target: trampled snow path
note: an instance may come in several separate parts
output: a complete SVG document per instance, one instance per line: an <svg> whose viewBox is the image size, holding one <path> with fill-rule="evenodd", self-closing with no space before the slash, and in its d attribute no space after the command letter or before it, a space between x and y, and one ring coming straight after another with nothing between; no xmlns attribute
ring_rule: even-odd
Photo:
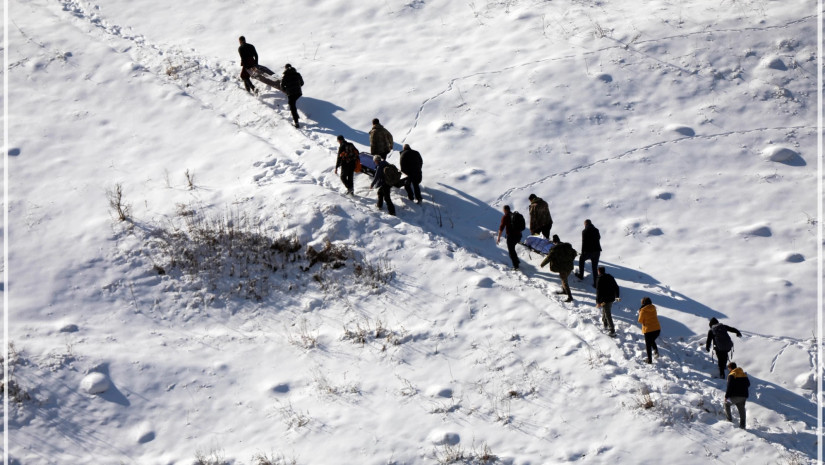
<svg viewBox="0 0 825 465"><path fill-rule="evenodd" d="M687 341L665 341L661 344L663 355L654 369L638 364L643 343L633 322L635 311L623 303L614 310L623 335L617 344L597 330L599 322L594 308L578 302L572 306L552 305L545 310L551 320L569 329L570 333L586 344L586 350L593 353L591 364L613 380L617 392L628 406L634 404L638 395L635 390L642 381L669 406L687 419L703 418L712 423L719 419L718 398L721 384L706 377L714 368L705 355L694 356L703 338ZM107 25L93 13L94 6L86 3L63 1L64 9L92 27L92 34L135 58L137 72L151 71L162 80L171 65L178 67L171 80L185 92L219 115L235 121L239 128L268 141L271 126L284 126L286 114L281 105L275 107L249 99L239 89L229 65L210 64L210 59L179 51L164 50L161 46L148 44L141 37L125 34L122 27ZM757 395L754 400L765 408L785 413L787 428L776 427L755 429L751 433L771 442L778 448L786 447L813 456L814 442L804 427L796 428L795 422L812 423L809 412L813 411L811 404L801 404L798 399L790 399L790 409L783 398L767 395L761 398ZM290 140L307 151L261 162L262 174L253 181L263 184L275 179L323 185L335 189L338 180L332 176L314 175L301 166L302 157L316 147L328 154L333 148L329 138L321 140L317 134L309 134L309 141L296 134ZM552 301L551 289L556 280L506 275L501 280L514 290L526 286L540 290ZM779 342L782 346L773 358L772 371L782 353L790 346L809 352L812 361L815 353L812 344L800 339L768 337L747 333L748 337L763 338L766 342ZM448 246L486 262L485 266L504 271L506 267L464 248L462 238L454 234L444 234L440 237ZM687 435L701 438L701 442L720 442L704 430L677 421L676 425ZM426 218L416 233L434 235L425 231L434 225L435 216ZM601 163L637 152L647 147L641 147L595 163ZM267 112L276 109L280 118L273 123ZM362 211L370 211L369 203L355 201ZM130 41L133 47L123 47L120 40ZM696 136L699 137L720 137L726 134ZM778 128L751 129L751 131L765 131ZM564 173L554 173L548 177L560 176ZM514 189L526 189L535 183ZM671 143L675 141L664 141L655 145ZM660 411L650 416L660 417ZM762 385L770 389L769 382Z"/></svg>

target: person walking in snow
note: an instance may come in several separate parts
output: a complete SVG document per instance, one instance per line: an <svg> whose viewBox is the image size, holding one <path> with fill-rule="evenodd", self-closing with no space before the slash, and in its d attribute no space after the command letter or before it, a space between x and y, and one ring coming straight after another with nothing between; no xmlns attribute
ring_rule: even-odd
<svg viewBox="0 0 825 465"><path fill-rule="evenodd" d="M511 209L509 205L504 205L503 210L503 215L500 222L500 226L498 230L498 235L496 239L496 244L499 244L502 233L503 231L506 236L506 241L508 252L515 270L519 270L520 261L517 255L515 247L521 240L521 231L516 228L513 221Z"/></svg>
<svg viewBox="0 0 825 465"><path fill-rule="evenodd" d="M579 260L579 268L576 276L579 280L583 280L585 263L588 258L591 262L591 269L593 273L593 286L596 287L597 281L597 277L596 272L601 251L599 230L593 225L590 219L584 220L584 228L582 232L582 241L581 254Z"/></svg>
<svg viewBox="0 0 825 465"><path fill-rule="evenodd" d="M337 139L339 146L337 161L334 174L338 174L338 168L341 168L340 178L347 190L347 195L354 195L354 186L353 181L354 173L359 155L359 153L355 146L350 142L346 141L343 135L338 135Z"/></svg>
<svg viewBox="0 0 825 465"><path fill-rule="evenodd" d="M302 95L302 87L304 84L302 77L294 67L290 64L286 64L281 81L281 88L287 96L288 100L288 104L293 118L295 127L299 129L299 117L297 109L297 101Z"/></svg>
<svg viewBox="0 0 825 465"><path fill-rule="evenodd" d="M378 194L376 207L380 210L382 209L385 200L387 204L387 209L389 214L395 216L395 207L390 198L390 194L392 186L385 180L384 173L384 168L390 164L376 154L373 159L376 165L375 174L370 189L374 187L378 188L377 192Z"/></svg>
<svg viewBox="0 0 825 465"><path fill-rule="evenodd" d="M392 150L394 142L391 133L381 125L378 118L372 120L372 127L369 133L370 147L370 153L373 155L377 155L386 160L387 156Z"/></svg>
<svg viewBox="0 0 825 465"><path fill-rule="evenodd" d="M706 342L706 352L710 351L711 342L713 343L715 352L718 359L718 363L720 378L725 379L725 370L729 357L729 353L733 348L733 342L727 333L735 333L737 337L742 338L741 332L735 328L722 324L714 317L709 320L710 331L709 329Z"/></svg>
<svg viewBox="0 0 825 465"><path fill-rule="evenodd" d="M574 260L577 253L573 248L571 244L561 242L558 235L553 235L552 240L553 244L545 259L541 262L540 267L543 267L549 263L550 270L559 273L562 286L561 290L556 292L556 294L566 294L568 298L565 302L573 302L573 297L569 285L568 279L574 268Z"/></svg>
<svg viewBox="0 0 825 465"><path fill-rule="evenodd" d="M409 200L415 200L419 205L422 200L420 189L420 184L422 180L422 169L423 161L419 152L412 149L409 144L405 144L400 154L400 170L407 176L403 180L405 190L406 190Z"/></svg>
<svg viewBox="0 0 825 465"><path fill-rule="evenodd" d="M535 235L539 234L543 235L545 239L549 239L549 234L553 223L547 202L531 193L529 197L530 203L529 209L530 221L530 225L529 227L531 235Z"/></svg>
<svg viewBox="0 0 825 465"><path fill-rule="evenodd" d="M238 52L240 56L242 69L240 76L245 86L246 91L250 93L254 93L258 91L251 82L251 77L248 70L258 66L258 55L255 48L252 44L247 43L244 36L239 36L239 44Z"/></svg>
<svg viewBox="0 0 825 465"><path fill-rule="evenodd" d="M638 321L642 326L642 332L645 338L646 360L648 364L652 363L651 353L653 352L658 359L659 353L655 340L659 337L661 328L658 320L656 307L652 304L652 300L648 297L644 297L641 302L641 307L638 316Z"/></svg>
<svg viewBox="0 0 825 465"><path fill-rule="evenodd" d="M596 299L597 307L601 309L602 315L602 322L605 330L609 330L609 336L615 336L615 328L612 316L612 304L620 300L620 289L612 275L606 273L604 266L598 266L598 275Z"/></svg>
<svg viewBox="0 0 825 465"><path fill-rule="evenodd" d="M728 421L732 422L731 405L736 405L739 415L739 427L744 430L746 426L746 410L745 406L749 393L750 382L746 374L742 368L737 367L737 363L731 362L726 366L730 371L727 380L727 385L725 395L725 414Z"/></svg>

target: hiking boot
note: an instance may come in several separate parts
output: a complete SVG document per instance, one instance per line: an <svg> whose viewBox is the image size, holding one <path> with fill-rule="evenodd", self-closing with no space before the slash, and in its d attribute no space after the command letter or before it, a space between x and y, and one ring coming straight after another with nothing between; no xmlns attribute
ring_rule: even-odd
<svg viewBox="0 0 825 465"><path fill-rule="evenodd" d="M300 126L298 122L295 122L294 125L295 128L300 128Z"/></svg>
<svg viewBox="0 0 825 465"><path fill-rule="evenodd" d="M562 290L558 290L554 292L556 293L555 294L559 295L564 294L566 294L566 291Z"/></svg>
<svg viewBox="0 0 825 465"><path fill-rule="evenodd" d="M573 302L574 298L573 300L572 296L568 296L568 298L564 301L567 302Z"/></svg>
<svg viewBox="0 0 825 465"><path fill-rule="evenodd" d="M574 275L577 279L582 280L583 280L583 274L575 273L574 274Z"/></svg>
<svg viewBox="0 0 825 465"><path fill-rule="evenodd" d="M416 202L417 204L421 204L422 202L422 200L421 199L417 199Z"/></svg>
<svg viewBox="0 0 825 465"><path fill-rule="evenodd" d="M611 337L615 337L616 335L615 331L612 330L607 334Z"/></svg>
<svg viewBox="0 0 825 465"><path fill-rule="evenodd" d="M652 364L652 360L650 359L646 359L645 362L647 364Z"/></svg>

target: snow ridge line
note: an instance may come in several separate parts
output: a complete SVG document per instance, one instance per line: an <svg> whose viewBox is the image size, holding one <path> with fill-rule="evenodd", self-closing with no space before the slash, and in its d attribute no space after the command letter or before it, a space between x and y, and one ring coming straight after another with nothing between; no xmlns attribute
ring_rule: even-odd
<svg viewBox="0 0 825 465"><path fill-rule="evenodd" d="M586 164L578 166L562 172L553 173L526 184L520 187L514 187L507 190L492 202L492 206L499 206L509 197L515 192L528 190L550 179L558 177L563 177L595 166L613 161L620 160L633 155L639 152L672 144L677 144L690 141L694 139L700 139L711 140L716 138L753 133L758 132L807 129L815 130L815 127L807 126L788 126L790 127L757 128L739 131L731 131L722 133L684 137L672 140L666 140L652 143L648 145L640 147L635 147L617 155L608 157Z"/></svg>

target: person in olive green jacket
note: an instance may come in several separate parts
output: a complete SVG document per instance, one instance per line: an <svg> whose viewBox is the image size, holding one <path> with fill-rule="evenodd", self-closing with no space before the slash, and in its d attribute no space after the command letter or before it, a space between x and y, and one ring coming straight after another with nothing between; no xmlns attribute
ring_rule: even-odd
<svg viewBox="0 0 825 465"><path fill-rule="evenodd" d="M658 359L659 353L655 340L660 336L660 326L657 315L656 307L652 304L652 300L648 297L644 297L641 302L641 307L639 311L638 322L642 324L642 329L645 339L646 352L647 356L646 363L652 363L651 352L653 352Z"/></svg>

